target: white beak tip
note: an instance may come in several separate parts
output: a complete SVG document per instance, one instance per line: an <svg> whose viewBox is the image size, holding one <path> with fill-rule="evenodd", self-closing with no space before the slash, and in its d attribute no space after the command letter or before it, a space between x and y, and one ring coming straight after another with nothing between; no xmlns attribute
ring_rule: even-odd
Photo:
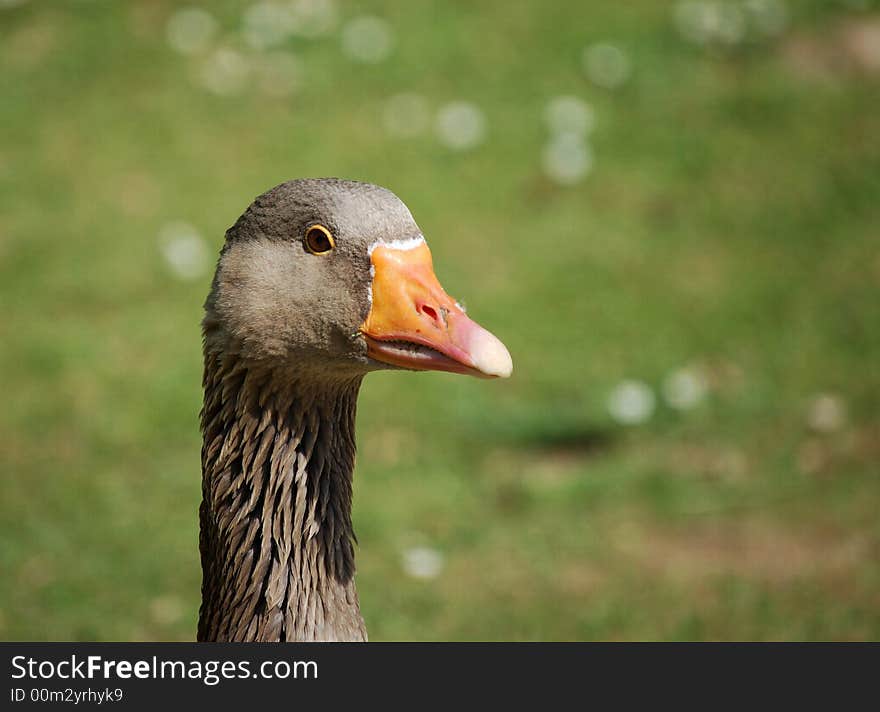
<svg viewBox="0 0 880 712"><path fill-rule="evenodd" d="M512 374L513 368L512 359L508 350L500 340L488 331L482 330L472 344L471 355L474 367L482 373L490 377L507 378Z"/></svg>

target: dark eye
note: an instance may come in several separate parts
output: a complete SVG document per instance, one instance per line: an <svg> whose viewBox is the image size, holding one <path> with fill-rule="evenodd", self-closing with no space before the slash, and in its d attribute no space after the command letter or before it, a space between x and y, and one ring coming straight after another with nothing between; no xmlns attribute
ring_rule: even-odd
<svg viewBox="0 0 880 712"><path fill-rule="evenodd" d="M313 225L307 229L304 237L304 241L306 249L313 254L320 255L330 252L335 246L335 241L332 235L328 229L321 225Z"/></svg>

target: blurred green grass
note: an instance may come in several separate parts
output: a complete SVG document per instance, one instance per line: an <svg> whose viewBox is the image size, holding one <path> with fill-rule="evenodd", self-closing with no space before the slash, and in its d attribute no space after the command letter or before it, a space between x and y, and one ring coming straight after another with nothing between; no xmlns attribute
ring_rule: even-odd
<svg viewBox="0 0 880 712"><path fill-rule="evenodd" d="M197 62L169 49L164 29L178 2L44 2L0 9L0 383L0 639L193 639L199 596L197 509L199 499L200 315L210 276L180 282L164 263L156 235L171 220L191 222L218 250L225 230L258 193L290 177L336 175L384 184L405 200L430 240L440 280L509 345L516 371L509 383L485 383L438 374L372 374L360 399L355 509L361 603L372 639L877 639L880 625L880 72L845 59L846 27L879 27L875 3L789 2L790 25L780 37L726 48L701 48L682 39L673 22L673 3L358 2L339 6L342 20L367 12L386 18L396 34L392 55L380 65L354 64L340 53L338 35L289 42L305 72L294 95L274 98L251 88L227 97L206 92L191 78ZM480 106L487 119L486 141L467 153L450 152L431 135L393 139L381 127L386 99L403 91L426 95L432 110L460 98ZM541 171L544 106L554 95L579 95L595 109L594 171L574 187L556 186ZM698 408L679 412L661 401L649 423L624 427L608 416L606 397L625 378L659 388L669 373L696 363L708 374L710 394ZM605 40L618 45L632 61L632 78L616 91L594 86L579 67L583 46ZM413 545L441 551L445 568L429 582L406 576L400 556ZM811 404L823 392L845 405L846 419L826 432L808 427ZM241 2L210 3L228 42L240 25Z"/></svg>

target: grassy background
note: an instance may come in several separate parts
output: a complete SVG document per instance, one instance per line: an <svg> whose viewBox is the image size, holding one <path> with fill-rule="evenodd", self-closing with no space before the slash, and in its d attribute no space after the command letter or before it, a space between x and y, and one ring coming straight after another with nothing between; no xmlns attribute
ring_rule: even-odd
<svg viewBox="0 0 880 712"><path fill-rule="evenodd" d="M789 25L779 36L725 47L700 47L680 36L670 2L342 2L340 22L365 12L386 18L395 34L393 54L377 65L352 63L340 50L338 29L321 38L286 42L303 64L301 87L292 96L272 97L254 88L219 97L192 80L198 57L182 57L166 43L166 23L178 4L161 0L32 2L0 11L0 639L193 639L199 598L197 511L199 496L200 314L210 275L180 281L163 260L156 235L169 220L193 223L216 252L224 232L257 193L293 176L338 175L387 185L406 201L431 242L438 274L451 294L466 297L471 312L506 342L516 362L514 379L489 383L441 374L375 374L366 380L360 402L355 508L361 602L371 639L877 639L880 634L880 77L877 5L839 0L788 2ZM399 92L420 92L433 110L452 100L470 100L487 116L486 140L469 152L452 152L430 132L406 140L388 136L381 122L386 100ZM580 96L595 109L594 171L574 186L559 186L542 174L543 107L559 94ZM626 427L609 416L606 400L619 381L636 378L657 389L669 373L688 365L704 370L710 386L705 402L684 412L660 402L649 421ZM594 85L580 68L584 45L612 41L631 59L632 77L616 91ZM433 548L445 557L440 576L424 581L406 575L400 556L413 545ZM222 29L216 44L236 44L243 4L210 2ZM846 410L832 428L810 428L809 411L823 392Z"/></svg>

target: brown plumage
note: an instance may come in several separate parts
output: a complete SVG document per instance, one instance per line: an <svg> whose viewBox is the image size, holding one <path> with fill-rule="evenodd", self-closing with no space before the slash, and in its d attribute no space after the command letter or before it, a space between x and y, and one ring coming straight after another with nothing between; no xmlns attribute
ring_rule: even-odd
<svg viewBox="0 0 880 712"><path fill-rule="evenodd" d="M354 535L351 518L356 397L364 374L380 368L438 369L491 377L510 375L510 357L499 341L471 322L432 278L429 253L408 210L392 193L376 186L332 179L289 181L259 197L228 232L208 299L204 323L204 404L201 417L203 490L200 543L203 577L198 639L239 641L366 640L354 582ZM331 249L316 251L307 234L317 225L332 236Z"/></svg>

